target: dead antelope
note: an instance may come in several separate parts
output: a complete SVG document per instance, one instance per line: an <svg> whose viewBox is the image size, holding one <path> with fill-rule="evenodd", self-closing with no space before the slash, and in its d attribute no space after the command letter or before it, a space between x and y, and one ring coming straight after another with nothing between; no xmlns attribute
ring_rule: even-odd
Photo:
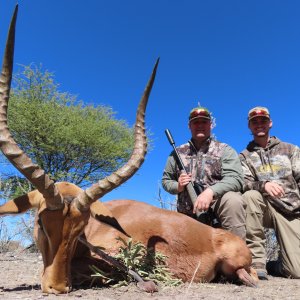
<svg viewBox="0 0 300 300"><path fill-rule="evenodd" d="M126 235L106 223L110 216L106 216L99 201L92 204L92 215L84 231L85 238L90 244L103 248L112 255L117 253L122 243L116 238L120 237L127 240L129 235L135 242L142 242L149 249L153 249L166 255L168 267L175 277L184 281L205 282L210 282L218 275L223 275L231 279L240 279L245 285L256 286L257 278L255 270L251 268L251 254L244 241L237 236L227 231L210 227L182 214L158 208L145 203L131 200L114 200L104 204L112 214L126 234ZM83 273L83 265L95 264L95 260L98 256L79 244L74 255L73 268L74 274ZM89 272L86 267L85 272Z"/></svg>
<svg viewBox="0 0 300 300"><path fill-rule="evenodd" d="M147 148L147 144L144 123L144 115L151 89L154 82L158 61L156 63L138 107L135 128L135 142L133 152L128 162L118 170L99 182L84 190L68 182L56 183L19 148L10 133L7 123L7 111L12 75L14 47L15 27L18 7L16 7L10 26L6 45L0 81L0 147L3 153L14 166L35 186L36 190L8 202L0 208L0 215L22 213L31 208L37 208L37 222L34 230L36 242L42 254L44 266L42 274L42 291L46 293L65 293L71 290L71 261L76 248L78 238L87 224L91 213L91 204L104 195L120 185L132 176L139 168L143 162Z"/></svg>

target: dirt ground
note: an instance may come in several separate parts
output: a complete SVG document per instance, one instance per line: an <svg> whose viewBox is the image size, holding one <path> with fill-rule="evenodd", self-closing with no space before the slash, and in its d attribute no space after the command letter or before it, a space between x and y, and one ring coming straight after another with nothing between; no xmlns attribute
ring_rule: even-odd
<svg viewBox="0 0 300 300"><path fill-rule="evenodd" d="M40 288L40 273L42 266L41 256L38 254L19 252L9 252L7 253L0 253L0 264L1 268L0 283L0 299L47 299L45 300L60 299L120 299L124 300L133 299L159 299L163 300L196 299L276 299L300 299L300 280L296 280L280 278L270 277L268 281L260 281L258 288L253 288L226 283L226 284L217 283L201 284L184 284L178 287L159 287L159 291L151 295L139 290L135 283L127 287L116 288L82 289L77 289L68 294L56 296L43 294Z"/></svg>

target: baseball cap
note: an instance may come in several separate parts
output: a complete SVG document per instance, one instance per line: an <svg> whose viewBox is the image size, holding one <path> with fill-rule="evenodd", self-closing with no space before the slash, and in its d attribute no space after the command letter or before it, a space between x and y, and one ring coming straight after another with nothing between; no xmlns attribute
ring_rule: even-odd
<svg viewBox="0 0 300 300"><path fill-rule="evenodd" d="M248 113L248 121L249 121L254 118L257 117L265 117L269 119L270 119L270 115L269 110L265 107L257 106L259 107L255 107L251 109Z"/></svg>
<svg viewBox="0 0 300 300"><path fill-rule="evenodd" d="M211 120L211 114L207 108L203 107L196 107L191 110L189 116L189 122L195 119L199 118L203 118Z"/></svg>

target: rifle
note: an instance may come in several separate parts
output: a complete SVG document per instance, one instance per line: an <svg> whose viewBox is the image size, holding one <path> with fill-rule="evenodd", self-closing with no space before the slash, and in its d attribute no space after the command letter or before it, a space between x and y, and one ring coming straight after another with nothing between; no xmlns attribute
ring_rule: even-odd
<svg viewBox="0 0 300 300"><path fill-rule="evenodd" d="M170 144L173 148L174 149L175 159L179 169L187 174L187 172L180 156L176 148L174 139L173 138L170 131L166 128L165 133L166 135ZM189 182L186 187L189 197L194 205L199 194L203 191L203 187L198 185L197 186L197 192L193 182ZM213 213L211 208L209 208L209 210L205 212L196 211L197 220L207 225L212 225L213 221L212 214Z"/></svg>

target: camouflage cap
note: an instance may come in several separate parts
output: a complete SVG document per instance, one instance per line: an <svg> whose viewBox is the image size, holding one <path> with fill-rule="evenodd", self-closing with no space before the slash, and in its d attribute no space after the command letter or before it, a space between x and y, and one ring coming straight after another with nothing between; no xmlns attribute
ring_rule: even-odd
<svg viewBox="0 0 300 300"><path fill-rule="evenodd" d="M251 109L248 113L248 121L249 121L254 118L259 117L265 117L269 119L270 119L270 115L269 111L266 107L262 107L258 106L259 107L255 107Z"/></svg>
<svg viewBox="0 0 300 300"><path fill-rule="evenodd" d="M203 107L196 107L191 110L189 116L189 122L195 119L199 118L203 118L211 120L211 114L207 108Z"/></svg>

